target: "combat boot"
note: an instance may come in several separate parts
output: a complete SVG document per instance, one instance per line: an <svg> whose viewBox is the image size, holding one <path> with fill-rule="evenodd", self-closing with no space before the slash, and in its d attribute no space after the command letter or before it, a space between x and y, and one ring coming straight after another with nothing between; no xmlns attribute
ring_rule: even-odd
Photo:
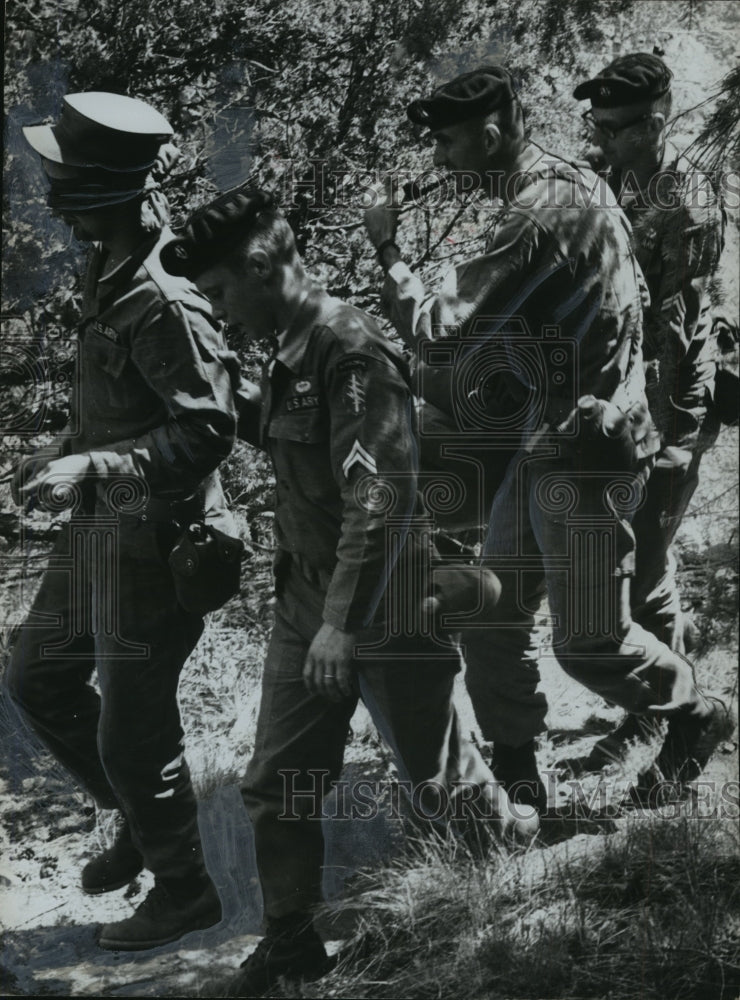
<svg viewBox="0 0 740 1000"><path fill-rule="evenodd" d="M227 997L260 997L273 994L273 990L281 978L294 981L316 981L333 969L335 961L327 955L322 941L307 914L291 914L281 919L269 921L267 932L256 948L241 966L240 971L229 983L223 995Z"/></svg>
<svg viewBox="0 0 740 1000"><path fill-rule="evenodd" d="M179 886L176 890L159 879L143 901L129 918L105 925L99 930L98 941L100 947L110 950L134 951L151 949L175 941L192 931L206 929L218 923L222 916L221 904L215 887L209 877L205 876L197 881L191 880L187 888Z"/></svg>
<svg viewBox="0 0 740 1000"><path fill-rule="evenodd" d="M125 822L118 833L112 846L99 854L86 864L82 871L81 879L82 889L86 894L95 895L113 891L128 885L144 868L142 856L133 843L129 824Z"/></svg>
<svg viewBox="0 0 740 1000"><path fill-rule="evenodd" d="M595 742L589 753L581 765L580 772L598 772L608 765L619 762L626 756L630 746L638 743L647 744L658 732L656 720L648 716L628 713L616 728Z"/></svg>
<svg viewBox="0 0 740 1000"><path fill-rule="evenodd" d="M653 807L661 803L662 794L671 792L680 795L685 784L694 780L700 775L716 748L733 734L736 722L732 712L719 698L706 697L708 712L701 717L683 710L670 717L665 741L653 765L638 776L637 783L633 790L633 797L643 806ZM667 790L666 784L673 787Z"/></svg>

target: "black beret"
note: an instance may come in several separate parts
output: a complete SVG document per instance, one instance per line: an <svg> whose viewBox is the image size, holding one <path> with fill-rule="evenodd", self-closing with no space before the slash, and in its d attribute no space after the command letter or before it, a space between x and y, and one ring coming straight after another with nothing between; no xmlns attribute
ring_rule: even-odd
<svg viewBox="0 0 740 1000"><path fill-rule="evenodd" d="M165 246L160 256L163 267L168 273L193 279L199 274L215 264L232 250L247 236L262 211L277 209L277 201L274 195L248 184L245 184L221 195L213 201L195 211L186 224L178 238Z"/></svg>
<svg viewBox="0 0 740 1000"><path fill-rule="evenodd" d="M657 55L649 53L634 53L619 57L602 70L596 77L578 85L575 89L573 95L576 100L590 99L595 108L609 108L637 103L654 99L666 94L670 89L672 73Z"/></svg>
<svg viewBox="0 0 740 1000"><path fill-rule="evenodd" d="M59 122L52 125L26 126L23 130L26 140L47 162L76 167L101 168L116 172L138 171L152 167L161 145L173 136L173 130L165 118L155 109L141 100L123 95L103 92L88 92L64 96Z"/></svg>
<svg viewBox="0 0 740 1000"><path fill-rule="evenodd" d="M408 118L414 123L425 126L433 131L477 117L483 116L501 107L515 98L515 91L511 77L505 68L495 65L480 67L436 88L429 98L414 100L407 109Z"/></svg>

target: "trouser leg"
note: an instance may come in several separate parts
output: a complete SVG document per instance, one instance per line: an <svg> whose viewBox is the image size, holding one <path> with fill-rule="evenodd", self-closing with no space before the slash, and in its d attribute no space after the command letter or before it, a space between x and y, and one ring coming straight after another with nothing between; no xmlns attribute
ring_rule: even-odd
<svg viewBox="0 0 740 1000"><path fill-rule="evenodd" d="M641 487L638 476L630 487L628 479L610 473L603 483L592 475L582 475L550 461L532 463L529 469L529 519L544 561L550 609L554 621L553 650L563 669L591 690L632 712L643 713L651 707L676 702L675 708L689 714L705 714L708 706L694 685L691 668L687 661L631 619L629 597L629 578L633 565L635 541L628 520Z"/></svg>
<svg viewBox="0 0 740 1000"><path fill-rule="evenodd" d="M516 817L505 794L474 745L464 737L453 699L454 678L459 668L458 659L440 657L440 650L422 637L393 641L386 649L387 660L356 660L361 695L379 731L394 753L400 777L410 798L415 817L423 821L430 820L443 831L451 827L473 844L480 842L483 831L478 824L479 820L490 821L492 831L502 834Z"/></svg>
<svg viewBox="0 0 740 1000"><path fill-rule="evenodd" d="M263 895L265 919L272 920L309 909L320 901L324 843L321 819L322 802L333 780L339 779L349 723L357 701L351 698L336 703L308 692L301 677L310 642L321 625L320 611L303 601L288 581L280 599L265 662L254 752L241 790L254 830L257 864Z"/></svg>
<svg viewBox="0 0 740 1000"><path fill-rule="evenodd" d="M310 908L320 900L324 844L321 825L321 803L331 784L340 777L348 726L356 705L356 696L334 703L306 691L302 675L308 648L322 621L323 595L291 570L280 598L265 665L255 747L241 791L254 828L258 870L263 892L265 916L269 921ZM383 656L361 650L384 639L382 630L370 629L358 634L358 654L355 660L358 688L382 736L395 753L402 782L406 781L413 802L415 789L422 784L417 799L423 818L437 818L445 825L460 818L461 833L470 834L472 819L489 818L498 832L512 830L519 815L508 813L508 800L475 748L463 738L457 713L452 702L452 687L460 663L454 647L435 645L429 638L407 637L383 643ZM532 833L529 825L521 833Z"/></svg>
<svg viewBox="0 0 740 1000"><path fill-rule="evenodd" d="M101 808L116 808L119 803L100 759L97 743L101 699L89 682L95 666L95 646L86 609L90 606L90 587L83 568L73 563L70 545L72 530L67 524L54 546L47 569L29 615L19 633L6 671L5 682L9 696L25 720L59 761L69 770Z"/></svg>
<svg viewBox="0 0 740 1000"><path fill-rule="evenodd" d="M409 602L408 595L418 592L418 581L424 577L426 550L423 537L407 539L406 559L393 575L386 593L386 623L376 625L358 634L354 664L361 694L380 733L395 754L398 769L418 820L431 820L446 832L451 826L477 845L484 831L478 820L489 819L495 832L503 835L518 826L507 797L474 745L464 738L453 698L454 680L460 668L460 652L444 630L437 630L433 622L414 617L413 601ZM405 606L408 619L400 612Z"/></svg>
<svg viewBox="0 0 740 1000"><path fill-rule="evenodd" d="M632 591L632 617L641 625L675 650L683 652L683 618L675 571L676 565L671 549L672 542L698 484L698 470L702 454L696 452L688 469L655 467L648 481L645 502L636 512L632 524L636 541L635 573Z"/></svg>
<svg viewBox="0 0 740 1000"><path fill-rule="evenodd" d="M183 734L177 701L179 673L202 632L202 619L183 610L177 603L172 579L165 557L173 532L170 526L139 524L121 528L119 535L120 595L113 630L99 629L95 639L102 704L98 732L98 746L103 765L130 824L134 841L143 855L146 867L163 880L203 879L205 870L197 821L197 806L183 749ZM144 655L132 655L140 648Z"/></svg>
<svg viewBox="0 0 740 1000"><path fill-rule="evenodd" d="M540 554L527 516L522 516L527 488L525 457L519 454L510 462L502 485L494 497L485 548L486 562L498 575L502 584L501 597L491 623L465 629L462 634L463 655L466 663L465 681L482 734L486 740L517 747L529 742L543 727L547 706L545 695L537 689L540 680L533 631L534 617L545 591L544 574Z"/></svg>
<svg viewBox="0 0 740 1000"><path fill-rule="evenodd" d="M676 464L681 453L667 448L659 454L647 486L645 501L635 513L632 523L636 539L636 561L632 592L632 618L676 651L684 652L684 621L676 578L676 565L671 546L697 487L702 456L716 441L721 426L719 417L713 405L707 405L706 391L699 385L682 400L682 406L673 406L673 437L690 456L689 466Z"/></svg>

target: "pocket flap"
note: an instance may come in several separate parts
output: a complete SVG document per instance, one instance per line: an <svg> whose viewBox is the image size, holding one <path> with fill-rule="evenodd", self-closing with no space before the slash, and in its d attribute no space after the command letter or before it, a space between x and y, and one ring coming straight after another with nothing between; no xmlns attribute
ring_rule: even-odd
<svg viewBox="0 0 740 1000"><path fill-rule="evenodd" d="M328 440L329 434L329 426L320 411L307 411L273 416L268 429L268 436L279 439L307 443L315 443Z"/></svg>
<svg viewBox="0 0 740 1000"><path fill-rule="evenodd" d="M121 374L129 357L129 351L126 347L116 344L93 332L90 336L90 344L94 363L108 374L114 378L118 378Z"/></svg>

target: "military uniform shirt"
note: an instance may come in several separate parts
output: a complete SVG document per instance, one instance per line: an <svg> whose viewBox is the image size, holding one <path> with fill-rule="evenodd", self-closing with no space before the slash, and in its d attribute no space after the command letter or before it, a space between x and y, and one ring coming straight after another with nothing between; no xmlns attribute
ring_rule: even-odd
<svg viewBox="0 0 740 1000"><path fill-rule="evenodd" d="M554 427L568 415L581 395L589 394L612 401L625 410L645 399L641 352L641 303L638 274L630 247L630 227L603 180L562 160L541 160L519 178L507 204L494 217L485 252L449 271L437 296L432 295L402 261L391 267L383 289L383 301L391 320L409 346L420 338L477 337L481 331L506 343L506 368L501 391L490 400L491 407L516 409L528 394L545 394L544 422ZM545 343L549 337L562 339L569 354L565 364L555 364L557 356L549 346L543 351L544 368L539 386L528 372L526 340Z"/></svg>
<svg viewBox="0 0 740 1000"><path fill-rule="evenodd" d="M129 476L145 480L154 495L175 499L189 496L231 451L236 431L236 412L231 385L239 380L235 362L211 316L210 304L187 279L169 276L160 265L159 251L173 235L167 230L144 241L134 254L108 275L100 277L105 253L97 248L91 256L83 298L80 338L79 376L72 399L69 450L78 453L89 451L94 470L100 477Z"/></svg>
<svg viewBox="0 0 740 1000"><path fill-rule="evenodd" d="M239 432L252 443L267 448L273 461L276 481L275 531L278 549L290 554L325 593L324 621L350 632L370 624L394 568L397 552L387 550L386 517L390 513L404 523L411 518L416 502L416 453L413 403L403 360L384 337L375 323L363 313L313 286L288 330L280 335L276 354L264 372L259 420L257 395L250 386L242 387Z"/></svg>
<svg viewBox="0 0 740 1000"><path fill-rule="evenodd" d="M709 287L718 266L723 240L723 212L708 177L698 171L672 147L666 148L663 167L651 179L647 192L641 192L619 171L607 172L607 178L632 225L635 253L646 280L650 301L644 313L644 356L647 366L649 406L666 445L692 448L699 439L701 419L708 405L716 368Z"/></svg>

